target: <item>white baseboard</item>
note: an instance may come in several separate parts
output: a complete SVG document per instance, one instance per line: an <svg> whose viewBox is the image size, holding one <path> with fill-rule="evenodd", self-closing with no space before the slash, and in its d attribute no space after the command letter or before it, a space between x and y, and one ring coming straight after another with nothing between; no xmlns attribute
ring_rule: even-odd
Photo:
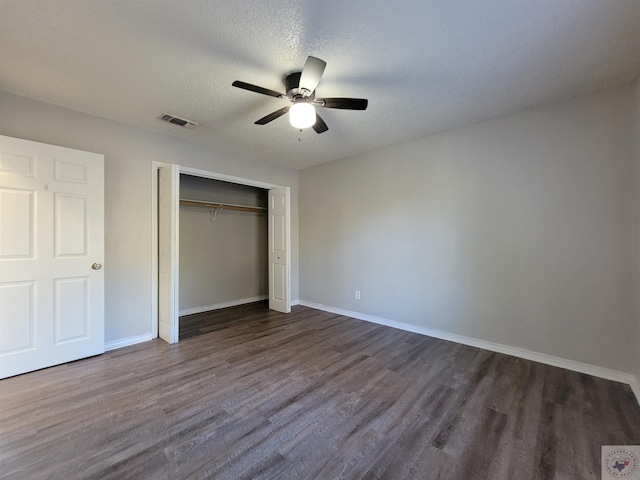
<svg viewBox="0 0 640 480"><path fill-rule="evenodd" d="M151 333L132 337L130 337L105 343L105 352L144 342L152 340L154 338Z"/></svg>
<svg viewBox="0 0 640 480"><path fill-rule="evenodd" d="M263 296L241 299L233 301L188 309L179 312L180 316L209 311L247 303L251 303L267 299L268 295L263 295ZM155 337L150 333L126 338L105 343L105 352L152 340Z"/></svg>
<svg viewBox="0 0 640 480"><path fill-rule="evenodd" d="M640 404L640 383L634 375L546 354L536 352L520 348L473 338L418 326L361 313L342 309L303 300L299 300L299 304L308 307L358 319L398 329L488 350L574 371L630 385L630 386Z"/></svg>
<svg viewBox="0 0 640 480"><path fill-rule="evenodd" d="M179 311L179 316L190 315L225 308L255 302L263 300L268 299L268 295L261 295L261 296L239 299L215 304L184 309Z"/></svg>
<svg viewBox="0 0 640 480"><path fill-rule="evenodd" d="M291 306L296 306L300 304L300 301L296 299L297 300L292 300L291 302Z"/></svg>

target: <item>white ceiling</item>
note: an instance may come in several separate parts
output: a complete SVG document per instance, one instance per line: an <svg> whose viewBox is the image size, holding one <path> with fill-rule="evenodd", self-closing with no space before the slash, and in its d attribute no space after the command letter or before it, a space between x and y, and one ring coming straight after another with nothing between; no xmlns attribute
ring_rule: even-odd
<svg viewBox="0 0 640 480"><path fill-rule="evenodd" d="M178 0L0 0L0 90L156 131L212 145L228 144L242 154L295 168L303 168L609 86L631 81L640 73L640 0L440 0L401 1L379 0L256 0L214 1ZM367 111L320 110L330 130L318 136L311 128L299 133L284 116L263 127L252 122L288 103L284 101L231 87L236 79L284 92L283 75L301 69L308 54L324 59L328 64L316 94L320 97L362 97L370 99ZM157 120L164 111L201 123L195 130L186 130Z"/></svg>

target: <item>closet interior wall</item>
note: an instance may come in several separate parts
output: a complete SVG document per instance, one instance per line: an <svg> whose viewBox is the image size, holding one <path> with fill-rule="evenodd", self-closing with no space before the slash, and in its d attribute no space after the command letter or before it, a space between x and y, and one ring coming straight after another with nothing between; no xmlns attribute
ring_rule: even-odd
<svg viewBox="0 0 640 480"><path fill-rule="evenodd" d="M268 233L266 213L225 209L217 210L200 206L180 205L179 237L179 281L180 285L179 303L180 315L192 314L263 299L268 297ZM182 174L180 178L180 199L261 207L267 207L267 190L253 187Z"/></svg>

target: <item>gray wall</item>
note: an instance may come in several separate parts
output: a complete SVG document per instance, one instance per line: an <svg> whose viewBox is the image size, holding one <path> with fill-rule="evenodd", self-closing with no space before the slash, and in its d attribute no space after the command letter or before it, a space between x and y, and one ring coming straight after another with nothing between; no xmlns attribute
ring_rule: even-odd
<svg viewBox="0 0 640 480"><path fill-rule="evenodd" d="M640 314L633 320L633 302L640 288L633 289L633 224L640 233L640 222L634 222L634 164L640 163L639 124L633 124L634 109L640 116L640 85L610 89L301 171L301 299L536 351L640 375ZM0 134L105 154L106 220L106 339L111 342L151 332L151 161L156 160L292 187L292 299L298 298L298 171L239 157L221 147L216 149L0 92ZM353 300L354 289L362 290L362 301ZM640 211L640 198L635 198L636 212ZM635 258L640 273L640 252Z"/></svg>
<svg viewBox="0 0 640 480"><path fill-rule="evenodd" d="M636 329L633 308L633 268L634 158L632 86L627 85L518 113L300 171L300 299L339 308L632 373L638 345L628 333ZM356 288L362 292L360 301L353 299Z"/></svg>
<svg viewBox="0 0 640 480"><path fill-rule="evenodd" d="M179 302L181 311L196 308L203 312L210 306L268 295L268 270L267 219L266 214L228 210L219 210L215 217L215 222L211 222L211 209L183 204L180 208L180 270L179 275L180 289ZM186 199L219 202L252 206L267 207L267 190L187 175L181 175L180 188L180 197Z"/></svg>
<svg viewBox="0 0 640 480"><path fill-rule="evenodd" d="M152 311L152 204L152 161L166 162L273 184L291 187L292 209L292 298L298 298L297 192L298 182L298 171L267 163L239 157L221 146L217 149L117 123L112 121L0 92L0 134L105 154L105 260L105 340L110 342L151 333Z"/></svg>

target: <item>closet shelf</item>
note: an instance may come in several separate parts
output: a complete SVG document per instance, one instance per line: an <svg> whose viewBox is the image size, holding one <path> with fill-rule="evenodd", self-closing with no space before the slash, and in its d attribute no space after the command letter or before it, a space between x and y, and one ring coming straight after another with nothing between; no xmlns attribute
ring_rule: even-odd
<svg viewBox="0 0 640 480"><path fill-rule="evenodd" d="M224 209L250 212L261 213L266 211L266 208L262 207L250 206L217 202L210 202L195 200L184 199L180 199L180 205L186 205L191 206L204 207L212 209Z"/></svg>

